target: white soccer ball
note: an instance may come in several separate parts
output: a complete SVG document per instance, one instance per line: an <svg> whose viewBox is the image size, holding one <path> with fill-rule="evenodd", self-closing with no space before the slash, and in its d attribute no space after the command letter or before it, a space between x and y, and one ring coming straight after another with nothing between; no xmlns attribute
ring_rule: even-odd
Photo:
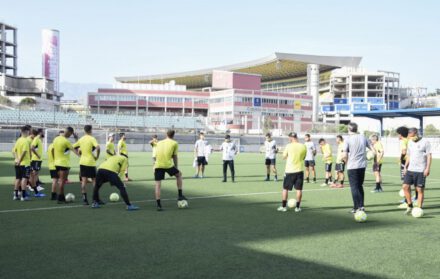
<svg viewBox="0 0 440 279"><path fill-rule="evenodd" d="M289 199L287 203L287 206L290 208L294 208L296 207L296 203L297 203L296 199Z"/></svg>
<svg viewBox="0 0 440 279"><path fill-rule="evenodd" d="M119 197L120 198L118 194L117 193L114 193L110 194L109 200L112 202L116 202L119 201Z"/></svg>
<svg viewBox="0 0 440 279"><path fill-rule="evenodd" d="M188 201L186 200L179 200L177 203L178 208L184 209L182 208L188 208L189 204L188 206Z"/></svg>
<svg viewBox="0 0 440 279"><path fill-rule="evenodd" d="M423 217L424 213L422 208L416 207L414 207L411 212L412 216L416 218L420 218Z"/></svg>
<svg viewBox="0 0 440 279"><path fill-rule="evenodd" d="M358 211L354 214L354 218L356 222L360 222L360 223L368 221L367 220L367 214L363 211Z"/></svg>
<svg viewBox="0 0 440 279"><path fill-rule="evenodd" d="M372 160L374 159L374 155L373 150L372 152L371 150L367 152L366 156L367 160L371 161Z"/></svg>
<svg viewBox="0 0 440 279"><path fill-rule="evenodd" d="M71 193L68 193L65 197L66 202L74 202L75 198L75 195Z"/></svg>
<svg viewBox="0 0 440 279"><path fill-rule="evenodd" d="M404 196L405 198L405 193L403 189L402 188L399 192L399 196L403 198Z"/></svg>

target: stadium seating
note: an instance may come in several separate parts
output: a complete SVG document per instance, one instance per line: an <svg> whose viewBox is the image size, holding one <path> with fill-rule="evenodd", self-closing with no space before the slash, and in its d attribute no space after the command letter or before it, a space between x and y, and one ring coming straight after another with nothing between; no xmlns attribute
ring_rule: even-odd
<svg viewBox="0 0 440 279"><path fill-rule="evenodd" d="M177 129L201 129L204 127L202 122L197 118L193 117L173 116L140 116L128 115L106 114L93 114L86 116L71 112L66 113L62 112L19 110L0 110L0 124L7 125L14 125L27 124L43 126L54 126L70 125L75 126L89 124L96 125L100 127L105 127L148 128L169 128L173 127Z"/></svg>

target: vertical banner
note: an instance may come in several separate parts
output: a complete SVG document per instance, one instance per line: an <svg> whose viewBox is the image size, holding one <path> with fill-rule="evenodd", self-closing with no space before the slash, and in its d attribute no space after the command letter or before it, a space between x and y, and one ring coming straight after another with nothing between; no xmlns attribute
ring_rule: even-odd
<svg viewBox="0 0 440 279"><path fill-rule="evenodd" d="M50 79L54 81L54 91L59 92L59 30L43 29L42 32L42 74L45 78Z"/></svg>

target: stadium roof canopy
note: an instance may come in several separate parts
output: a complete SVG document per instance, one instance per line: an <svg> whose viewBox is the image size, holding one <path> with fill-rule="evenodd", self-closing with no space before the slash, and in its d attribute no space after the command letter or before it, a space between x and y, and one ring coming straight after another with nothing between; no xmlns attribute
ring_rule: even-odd
<svg viewBox="0 0 440 279"><path fill-rule="evenodd" d="M258 74L262 76L262 82L266 82L286 79L304 76L307 76L307 64L319 64L321 73L322 72L346 66L349 67L358 67L361 61L362 57L330 56L308 55L301 54L281 53L277 52L269 56L260 59L236 64L191 71L176 73L154 75L119 77L115 77L116 81L123 83L144 83L161 84L174 80L176 84L185 85L190 89L207 87L211 87L211 78L213 70L221 70L254 74Z"/></svg>
<svg viewBox="0 0 440 279"><path fill-rule="evenodd" d="M379 110L373 111L357 112L353 112L353 116L366 117L379 120L380 124L381 133L383 136L383 118L387 118L410 117L418 119L420 121L420 125L419 129L421 134L423 134L423 123L424 117L435 116L440 116L440 108L421 108L419 109L410 109L388 110Z"/></svg>

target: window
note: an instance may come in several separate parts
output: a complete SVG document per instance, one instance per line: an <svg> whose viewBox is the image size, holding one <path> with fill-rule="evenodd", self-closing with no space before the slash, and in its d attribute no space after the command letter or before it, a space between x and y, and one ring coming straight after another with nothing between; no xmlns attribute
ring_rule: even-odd
<svg viewBox="0 0 440 279"><path fill-rule="evenodd" d="M149 98L150 103L151 102L165 102L165 97L151 96Z"/></svg>

